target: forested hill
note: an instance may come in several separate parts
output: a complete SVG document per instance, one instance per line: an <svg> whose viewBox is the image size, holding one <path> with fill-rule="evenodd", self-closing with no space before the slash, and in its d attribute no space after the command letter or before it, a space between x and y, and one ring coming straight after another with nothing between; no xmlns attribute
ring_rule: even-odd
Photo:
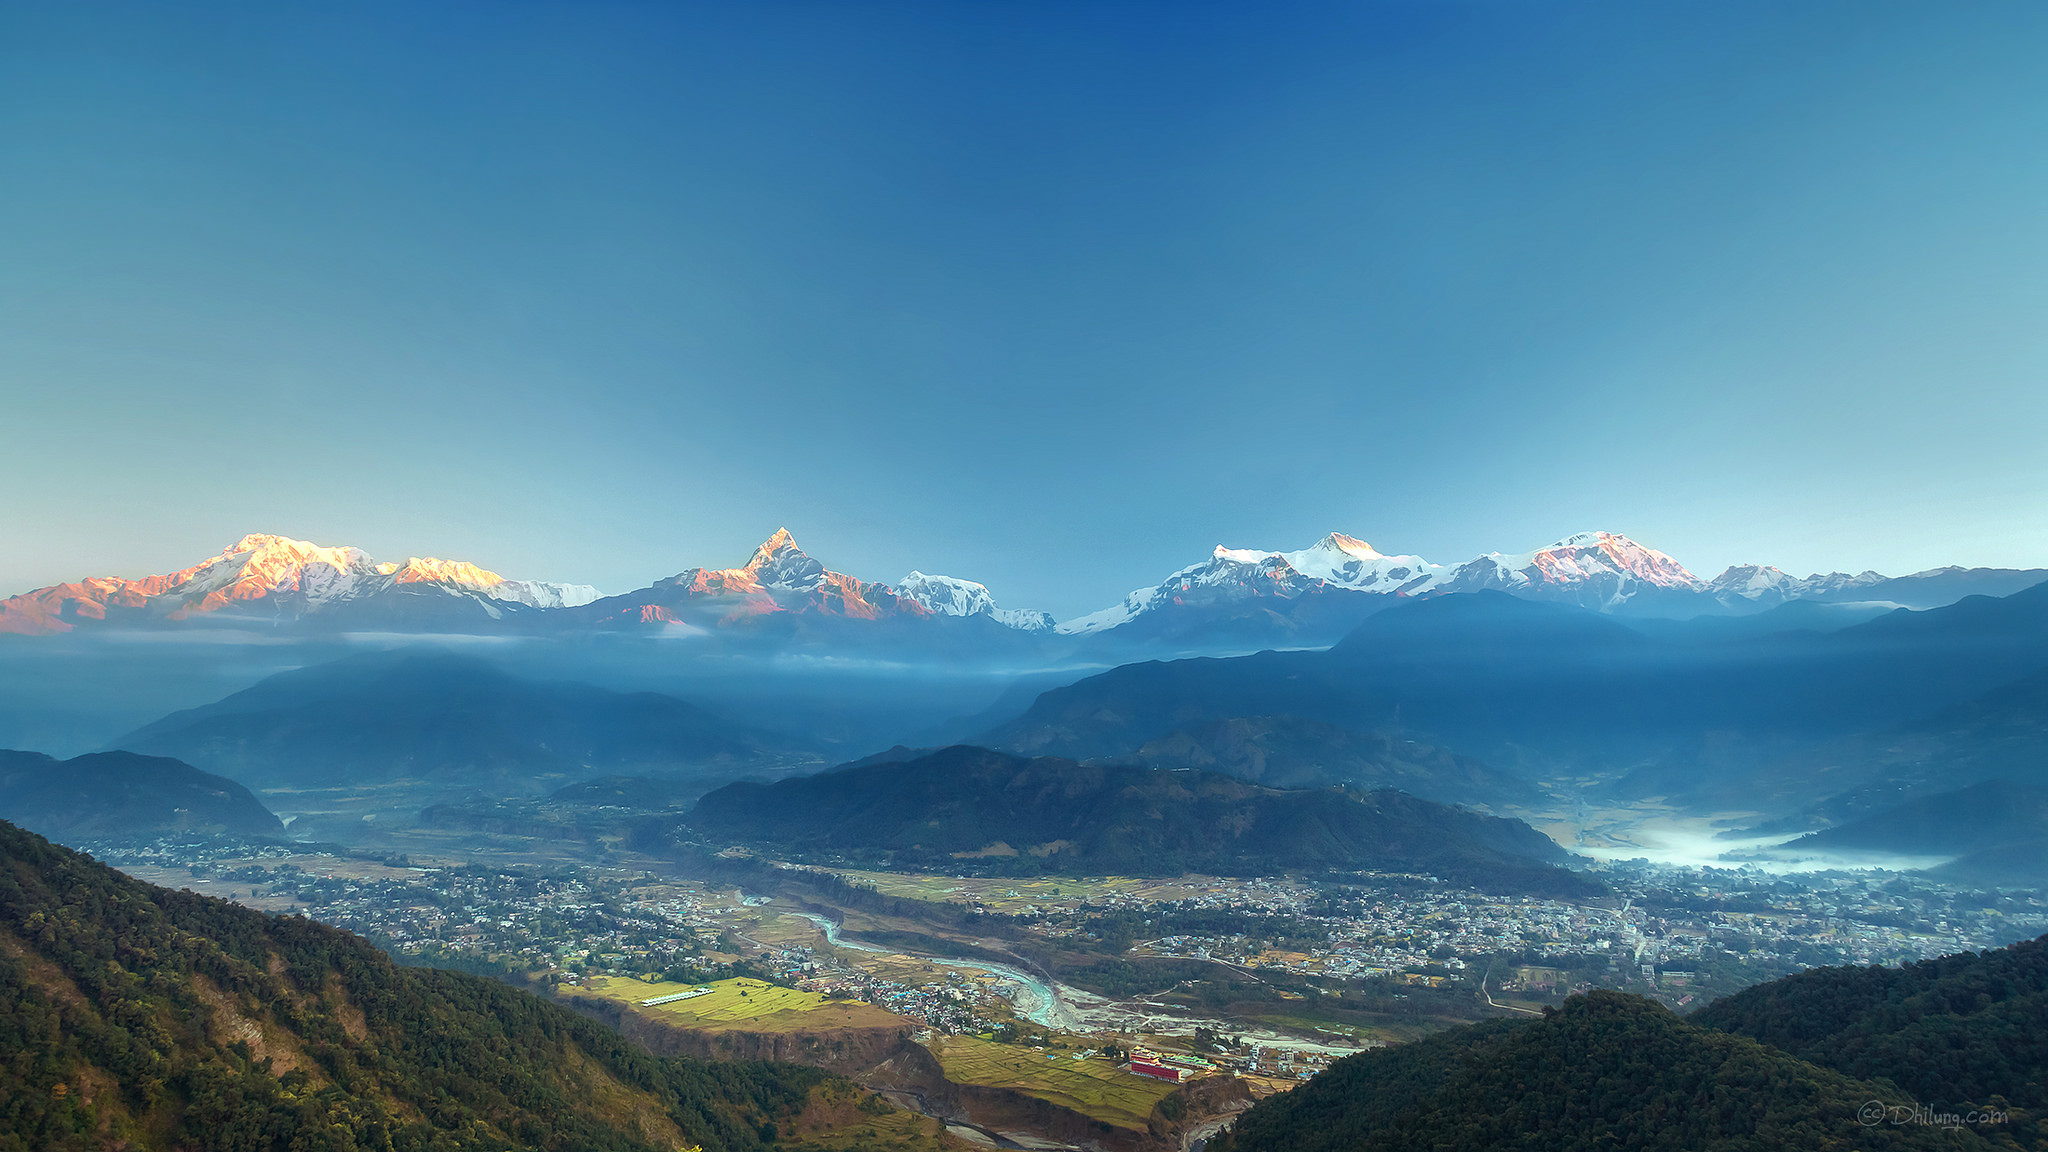
<svg viewBox="0 0 2048 1152"><path fill-rule="evenodd" d="M1441 1147L1750 1149L2041 1148L2048 1140L2048 937L1978 954L1964 953L1896 968L1820 968L1749 989L1680 1019L1649 1000L1606 991L1575 997L1540 1020L1504 1021L1457 1029L1403 1047L1346 1058L1313 1082L1258 1105L1214 1152L1322 1152ZM1972 1116L1985 1121L1960 1127L1925 1121L1928 1116Z"/></svg>
<svg viewBox="0 0 2048 1152"><path fill-rule="evenodd" d="M1371 869L1428 873L1492 890L1578 896L1602 892L1600 884L1560 866L1570 855L1525 822L1486 816L1389 790L1360 792L1340 788L1282 791L1203 771L1088 764L1057 758L1025 758L971 746L956 746L902 762L875 762L768 785L737 783L705 795L685 820L708 837L762 843L784 853L873 858L901 865L957 868L970 855L981 868L1162 875L1194 871L1228 875L1266 874L1301 869Z"/></svg>
<svg viewBox="0 0 2048 1152"><path fill-rule="evenodd" d="M1844 967L1818 969L1761 985L1712 1003L1691 1018L1700 1024L1758 1039L1810 1061L1860 1077L1889 1079L1916 1097L1954 1112L1975 1104L2026 1112L2010 1125L2016 1137L2048 1138L2048 995L2048 936L2006 948L1943 957L1898 968Z"/></svg>
<svg viewBox="0 0 2048 1152"><path fill-rule="evenodd" d="M1537 1020L1501 1021L1456 1029L1394 1048L1347 1057L1309 1083L1260 1103L1238 1121L1234 1132L1209 1145L1213 1152L1364 1152L1370 1150L1515 1148L1524 1152L1572 1152L1613 1149L1701 1152L1783 1152L1790 1149L1883 1150L2012 1147L1974 1133L1933 1126L1863 1122L1869 1102L1905 1107L1913 1098L1898 1089L1861 1082L1750 1040L1701 1027L1644 998L1604 991L1576 997Z"/></svg>
<svg viewBox="0 0 2048 1152"><path fill-rule="evenodd" d="M152 838L166 834L223 835L260 838L284 836L283 824L246 788L233 780L207 773L174 759L118 751L84 755L61 761L37 752L0 750L0 818L68 842Z"/></svg>
<svg viewBox="0 0 2048 1152"><path fill-rule="evenodd" d="M359 938L299 917L273 917L198 895L154 888L8 824L0 823L0 1150L202 1148L215 1152L276 1150L673 1149L699 1144L709 1152L761 1148L776 1123L801 1107L824 1073L792 1066L660 1059L643 1054L609 1029L529 994L474 976L399 967Z"/></svg>

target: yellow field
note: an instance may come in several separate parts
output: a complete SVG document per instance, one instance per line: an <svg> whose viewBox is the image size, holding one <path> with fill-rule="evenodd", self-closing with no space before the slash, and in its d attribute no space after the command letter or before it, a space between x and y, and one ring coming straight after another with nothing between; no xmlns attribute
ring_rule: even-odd
<svg viewBox="0 0 2048 1152"><path fill-rule="evenodd" d="M1143 1130L1155 1104L1175 1089L1173 1085L1129 1074L1098 1056L1076 1061L1071 1051L1038 1049L965 1037L940 1037L932 1044L948 1078L959 1083L1012 1088L1120 1127Z"/></svg>
<svg viewBox="0 0 2048 1152"><path fill-rule="evenodd" d="M789 1031L882 1026L905 1023L904 1019L878 1007L859 1001L831 1001L824 994L780 987L751 979L733 979L715 982L709 994L669 1004L643 1007L639 1001L690 991L698 986L665 981L647 982L628 977L591 977L580 987L583 991L631 1005L633 1010L684 1027L707 1031Z"/></svg>

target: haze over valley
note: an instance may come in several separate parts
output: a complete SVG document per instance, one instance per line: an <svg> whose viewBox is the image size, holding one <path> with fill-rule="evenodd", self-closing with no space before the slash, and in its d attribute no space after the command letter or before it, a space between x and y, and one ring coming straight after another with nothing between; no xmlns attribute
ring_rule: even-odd
<svg viewBox="0 0 2048 1152"><path fill-rule="evenodd" d="M967 1152L1404 1152L1408 1149L2043 1149L2048 1133L2048 359L2043 346L2048 10L2029 5L1313 3L1214 5L569 4L43 6L0 8L0 1152Z"/></svg>

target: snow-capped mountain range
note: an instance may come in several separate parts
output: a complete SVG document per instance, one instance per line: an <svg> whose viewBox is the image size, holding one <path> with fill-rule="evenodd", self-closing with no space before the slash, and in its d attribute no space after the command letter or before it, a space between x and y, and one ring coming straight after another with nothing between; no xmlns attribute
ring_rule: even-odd
<svg viewBox="0 0 2048 1152"><path fill-rule="evenodd" d="M890 617L983 617L1021 631L1048 630L1054 622L1047 613L1000 608L983 584L914 572L898 587L835 573L801 550L785 528L762 543L743 567L725 569L691 568L634 593L607 598L591 586L510 579L466 561L411 557L404 564L378 562L359 548L325 546L277 535L251 534L203 562L173 573L136 578L96 577L35 590L0 601L0 633L36 635L110 626L326 624L337 628L540 627L715 626L786 611L873 621Z"/></svg>
<svg viewBox="0 0 2048 1152"><path fill-rule="evenodd" d="M984 617L1006 627L1027 631L1051 628L1052 620L1047 614L998 608L986 587L974 582L913 572L897 585L867 581L830 570L799 547L787 529L779 529L756 549L744 566L725 569L691 568L636 592L599 600L577 615L594 626L609 628L648 626L713 629L783 613L862 620Z"/></svg>
<svg viewBox="0 0 2048 1152"><path fill-rule="evenodd" d="M1569 603L1599 611L1682 616L1760 611L1794 600L1895 602L1909 607L1932 607L1974 592L2002 595L2048 578L2048 570L1937 569L1894 579L1875 572L1814 574L1800 579L1769 565L1734 565L1712 579L1701 579L1673 558L1617 533L1591 532L1566 537L1544 548L1517 554L1489 553L1454 566L1433 564L1415 555L1384 555L1356 537L1333 533L1300 552L1275 552L1217 547L1207 561L1179 570L1159 584L1134 591L1114 606L1058 624L1059 632L1081 636L1112 631L1154 612L1268 598L1288 600L1313 592L1344 591L1408 598L1493 590L1531 599Z"/></svg>
<svg viewBox="0 0 2048 1152"><path fill-rule="evenodd" d="M786 529L773 533L740 568L691 568L625 595L605 597L589 586L510 579L467 562L425 558L382 564L357 548L323 546L282 536L252 534L189 569L137 579L99 577L43 588L0 601L0 633L43 634L106 626L157 627L204 624L319 625L342 629L722 629L785 614L858 620L978 619L1016 633L1079 637L1107 634L1160 612L1191 617L1332 595L1357 606L1486 589L1609 612L1678 616L1756 612L1795 600L1890 602L1925 608L1976 592L2002 595L2047 578L2048 570L1939 569L1893 579L1871 571L1794 577L1774 567L1742 564L1704 581L1671 557L1616 533L1587 532L1523 554L1490 553L1453 566L1378 551L1361 539L1334 532L1299 552L1216 548L1210 557L1097 612L1059 623L1044 612L1001 607L985 585L964 579L913 571L895 584L866 581L833 571L803 551Z"/></svg>
<svg viewBox="0 0 2048 1152"><path fill-rule="evenodd" d="M467 562L412 557L404 563L380 563L356 547L327 547L276 535L249 534L208 560L176 572L135 579L100 577L48 587L0 601L0 633L43 634L98 624L156 625L258 614L272 622L329 614L379 598L426 595L449 598L490 619L502 619L509 611L558 609L588 603L599 595L589 586L513 580Z"/></svg>
<svg viewBox="0 0 2048 1152"><path fill-rule="evenodd" d="M1051 614L1040 611L998 607L986 586L976 582L940 575L929 575L913 570L899 582L897 589L900 594L922 605L935 614L963 617L985 615L998 623L1024 631L1041 631L1054 628L1056 623Z"/></svg>

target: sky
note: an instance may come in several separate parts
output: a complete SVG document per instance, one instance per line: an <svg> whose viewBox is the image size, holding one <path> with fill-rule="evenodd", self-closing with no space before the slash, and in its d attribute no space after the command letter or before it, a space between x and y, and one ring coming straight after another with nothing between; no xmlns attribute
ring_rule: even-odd
<svg viewBox="0 0 2048 1152"><path fill-rule="evenodd" d="M1206 556L1213 545L1297 549L1334 529L1445 564L1597 529L1628 533L1708 575L1742 561L1807 571L2048 564L2048 6L2016 3L944 3L0 4L0 594L94 574L138 575L188 566L255 530L624 591L693 565L734 565L779 525L835 569L891 581L913 568L985 581L1002 603L1079 615Z"/></svg>

